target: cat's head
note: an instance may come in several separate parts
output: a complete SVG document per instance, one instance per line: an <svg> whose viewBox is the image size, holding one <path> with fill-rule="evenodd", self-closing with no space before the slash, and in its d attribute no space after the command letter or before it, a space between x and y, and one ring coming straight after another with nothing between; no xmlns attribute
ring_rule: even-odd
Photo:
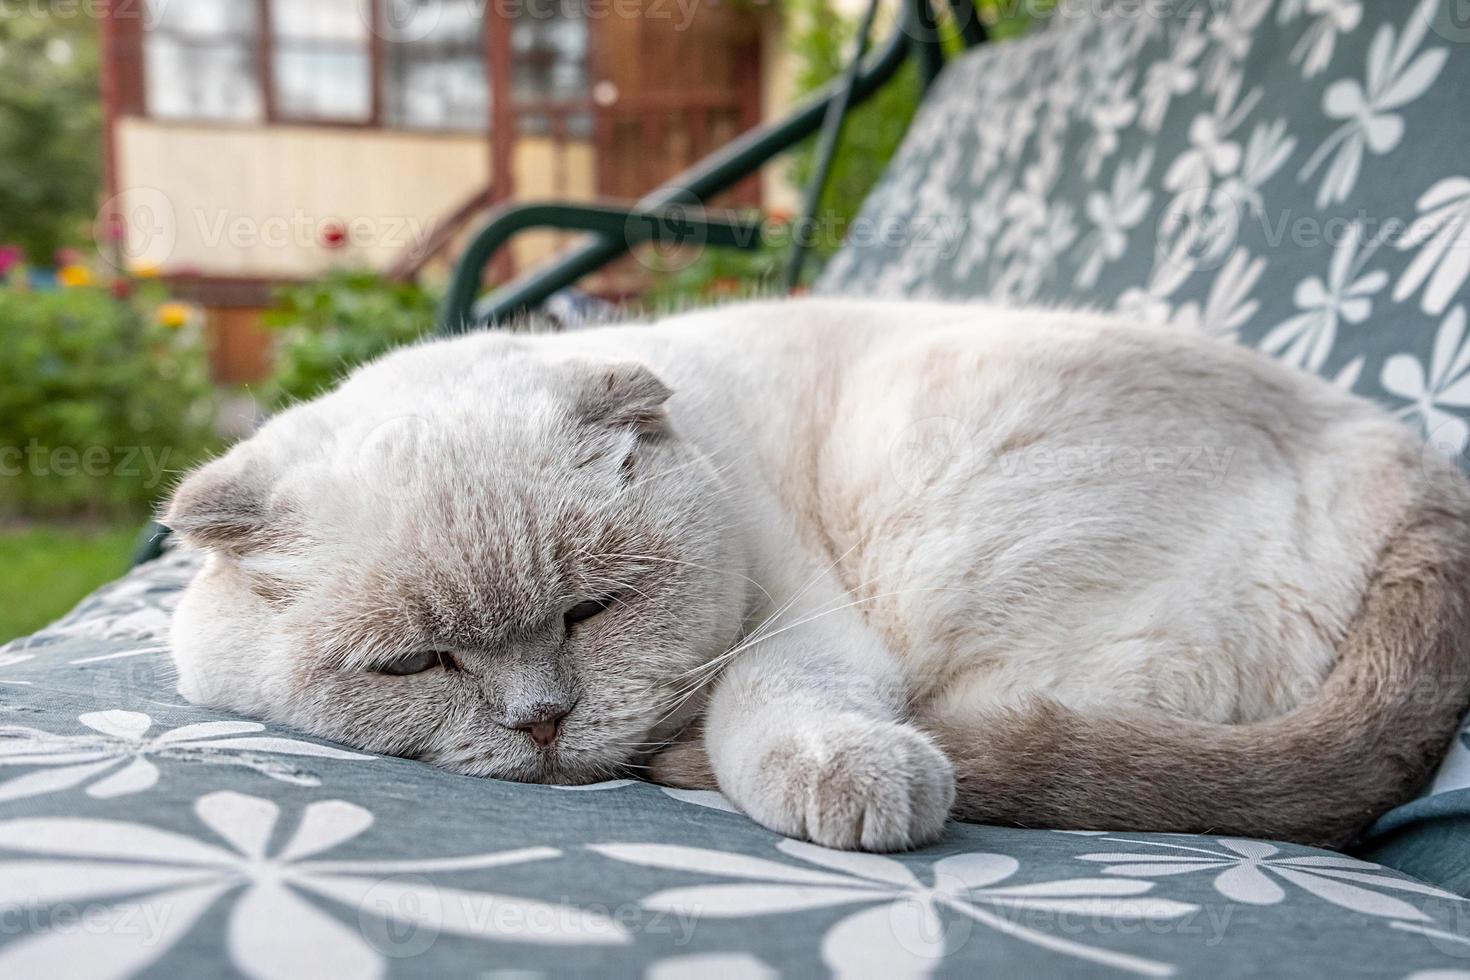
<svg viewBox="0 0 1470 980"><path fill-rule="evenodd" d="M256 435L182 481L163 521L210 557L180 603L171 642L182 694L190 700L262 716L373 751L414 757L467 773L533 781L582 782L608 777L669 733L698 705L681 701L705 664L734 641L745 606L740 547L716 467L683 438L668 412L669 389L644 365L565 353L560 346L482 336L401 351L361 370L333 393L279 415Z"/></svg>

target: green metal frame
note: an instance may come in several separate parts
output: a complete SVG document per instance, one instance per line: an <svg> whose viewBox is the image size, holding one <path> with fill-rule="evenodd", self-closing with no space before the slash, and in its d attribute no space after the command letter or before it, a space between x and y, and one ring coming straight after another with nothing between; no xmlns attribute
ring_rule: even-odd
<svg viewBox="0 0 1470 980"><path fill-rule="evenodd" d="M931 0L903 0L896 29L872 58L864 62L879 0L870 0L859 29L856 51L842 75L783 120L747 132L631 206L544 202L498 208L474 237L456 267L439 315L438 332L447 336L512 320L642 243L691 244L753 249L759 246L759 226L754 223L702 210L701 202L730 187L816 132L822 131L816 170L804 196L803 227L810 224L822 197L847 114L886 85L911 56L918 62L921 83L925 92L943 67L945 57ZM534 227L589 232L589 240L484 298L479 298L484 271L492 257L517 234ZM972 0L947 0L966 48L986 42L987 33ZM169 529L154 522L140 535L133 558L134 566L160 556ZM788 287L798 284L806 256L806 246L795 246L785 274Z"/></svg>
<svg viewBox="0 0 1470 980"><path fill-rule="evenodd" d="M936 16L929 0L904 0L895 30L869 62L863 62L879 0L871 0L859 33L858 49L844 74L779 122L751 130L647 195L638 205L643 210L699 208L701 202L730 187L819 130L824 132L816 173L806 195L803 221L809 221L819 203L847 112L866 101L892 79L910 57L916 58L925 91L943 67L944 57ZM616 230L597 234L543 266L511 282L485 298L478 299L487 262L518 231L528 227L563 227L522 221L515 216L522 210L575 208L564 204L529 204L503 209L477 233L457 266L440 313L439 332L455 334L511 320L544 302L547 298L627 253L642 240ZM985 42L987 35L972 0L948 0L966 47ZM787 267L787 282L794 286L806 254L798 248Z"/></svg>

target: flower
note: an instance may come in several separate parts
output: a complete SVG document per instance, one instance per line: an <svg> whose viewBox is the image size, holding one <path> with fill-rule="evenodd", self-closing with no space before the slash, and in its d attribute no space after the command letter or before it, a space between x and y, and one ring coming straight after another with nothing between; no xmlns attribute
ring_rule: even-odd
<svg viewBox="0 0 1470 980"><path fill-rule="evenodd" d="M83 265L77 264L68 264L60 267L57 274L58 281L63 287L72 288L80 288L89 286L93 284L93 276L90 269Z"/></svg>
<svg viewBox="0 0 1470 980"><path fill-rule="evenodd" d="M163 304L157 310L157 320L161 325L172 329L178 329L187 325L192 320L192 311L188 305L176 301Z"/></svg>
<svg viewBox="0 0 1470 980"><path fill-rule="evenodd" d="M1399 414L1418 420L1429 443L1452 456L1462 453L1470 443L1470 423L1463 417L1470 408L1470 339L1466 335L1467 314L1465 306L1455 306L1438 328L1427 368L1416 356L1405 353L1394 354L1385 361L1380 379L1385 391L1409 401Z"/></svg>
<svg viewBox="0 0 1470 980"><path fill-rule="evenodd" d="M438 886L421 876L464 870L478 870L557 858L561 852L545 846L463 856L397 860L311 860L365 833L375 821L368 809L340 799L307 804L286 843L271 851L280 809L270 800L223 790L196 799L193 814L213 834L200 837L133 822L77 817L25 818L0 821L0 849L28 856L0 862L0 907L12 908L130 897L107 905L83 943L73 930L44 930L0 947L0 976L36 976L64 961L68 977L127 976L143 972L187 936L215 905L227 903L227 924L220 944L237 970L252 977L375 976L385 972L384 943L402 956L405 946L441 931L474 938L560 944L627 944L627 930L606 916L518 897ZM151 932L106 927L130 920L142 911L144 921L159 923ZM352 908L357 928L349 928L319 900ZM362 937L367 927L386 923L397 927L370 943Z"/></svg>
<svg viewBox="0 0 1470 980"><path fill-rule="evenodd" d="M6 276L23 262L24 256L22 249L17 246L2 246L0 250L0 277Z"/></svg>
<svg viewBox="0 0 1470 980"><path fill-rule="evenodd" d="M1318 209L1345 202L1355 187L1367 152L1381 157L1399 146L1405 133L1404 117L1396 111L1426 93L1447 61L1448 53L1443 47L1419 51L1433 20L1437 0L1421 0L1399 35L1390 24L1382 24L1369 47L1364 80L1341 79L1326 87L1321 107L1328 117L1344 121L1307 160L1299 175L1299 181L1309 180L1327 163L1316 198Z"/></svg>
<svg viewBox="0 0 1470 980"><path fill-rule="evenodd" d="M320 241L324 247L335 250L345 247L349 241L349 232L344 224L334 221L330 221L323 225L320 232Z"/></svg>
<svg viewBox="0 0 1470 980"><path fill-rule="evenodd" d="M37 770L0 782L0 802L32 797L88 783L87 796L104 799L147 791L157 783L161 774L152 760L175 760L243 766L274 779L298 785L318 785L317 777L282 763L278 756L299 756L363 761L372 757L296 739L257 735L265 726L252 722L211 722L191 724L149 735L154 722L149 715L135 711L114 710L81 714L77 721L96 734L62 736L20 726L0 726L0 766L37 766ZM20 661L0 657L0 667Z"/></svg>
<svg viewBox="0 0 1470 980"><path fill-rule="evenodd" d="M1261 349L1292 365L1315 371L1321 368L1330 355L1342 323L1356 326L1365 322L1373 312L1375 296L1387 286L1390 277L1383 270L1363 271L1382 241L1364 241L1364 228L1358 223L1333 251L1326 280L1314 275L1300 282L1294 293L1294 301L1301 312L1274 327L1260 342Z"/></svg>
<svg viewBox="0 0 1470 980"><path fill-rule="evenodd" d="M1413 921L1430 921L1430 917L1406 901L1373 889L1389 889L1449 900L1458 900L1448 892L1404 878L1389 876L1380 866L1341 855L1322 853L1285 855L1277 845L1255 840L1215 838L1216 847L1193 844L1108 838L1112 842L1163 848L1165 853L1097 853L1078 855L1079 860L1106 864L1104 874L1138 878L1203 872L1216 875L1213 882L1216 891L1230 901L1257 906L1280 904L1287 897L1281 883L1292 885L1333 904L1363 914Z"/></svg>
<svg viewBox="0 0 1470 980"><path fill-rule="evenodd" d="M735 918L818 909L862 906L830 927L822 942L822 959L835 974L846 976L924 976L939 966L947 952L946 929L969 930L977 923L997 933L1090 962L1153 976L1172 974L1170 965L1070 940L1021 924L1021 915L1103 915L1129 920L1169 920L1196 912L1197 905L1166 899L1141 897L1152 885L1108 879L1088 878L1005 885L1020 867L1015 857L990 853L962 853L934 860L924 882L902 862L882 855L832 850L787 839L777 849L807 864L796 865L700 848L652 844L591 845L591 849L615 860L648 867L721 875L745 881L670 889L645 897L640 904L653 910L713 918Z"/></svg>
<svg viewBox="0 0 1470 980"><path fill-rule="evenodd" d="M140 262L129 267L129 272L134 278L148 280L159 278L162 274L162 269L158 264L147 262Z"/></svg>
<svg viewBox="0 0 1470 980"><path fill-rule="evenodd" d="M132 297L134 291L134 287L132 281L126 278L119 277L112 280L109 285L109 290L115 299L122 300L126 300Z"/></svg>

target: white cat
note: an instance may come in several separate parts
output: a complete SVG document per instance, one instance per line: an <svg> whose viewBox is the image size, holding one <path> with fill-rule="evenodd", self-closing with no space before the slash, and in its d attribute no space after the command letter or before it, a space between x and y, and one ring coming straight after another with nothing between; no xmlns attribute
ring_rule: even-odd
<svg viewBox="0 0 1470 980"><path fill-rule="evenodd" d="M1455 469L1370 403L1244 350L1187 333L1140 329L1102 316L970 306L795 301L733 306L657 322L546 336L486 333L404 349L358 371L335 392L286 412L181 485L164 521L210 555L177 612L172 645L184 697L475 775L579 783L651 767L655 779L717 787L765 826L834 847L894 850L935 840L948 817L1070 828L1208 831L1341 845L1424 782L1470 699L1470 491Z"/></svg>

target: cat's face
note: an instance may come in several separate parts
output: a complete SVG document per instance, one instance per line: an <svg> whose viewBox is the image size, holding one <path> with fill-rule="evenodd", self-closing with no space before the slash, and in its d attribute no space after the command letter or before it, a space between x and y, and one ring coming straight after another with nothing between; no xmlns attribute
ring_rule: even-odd
<svg viewBox="0 0 1470 980"><path fill-rule="evenodd" d="M683 441L664 413L668 390L643 367L548 358L505 339L473 338L402 352L363 370L334 394L281 415L256 436L181 484L165 521L212 556L180 605L172 637L180 690L189 699L261 715L368 750L410 756L466 773L533 781L578 783L609 777L679 726L699 705L683 698L705 664L735 640L745 606L741 556L715 467Z"/></svg>

